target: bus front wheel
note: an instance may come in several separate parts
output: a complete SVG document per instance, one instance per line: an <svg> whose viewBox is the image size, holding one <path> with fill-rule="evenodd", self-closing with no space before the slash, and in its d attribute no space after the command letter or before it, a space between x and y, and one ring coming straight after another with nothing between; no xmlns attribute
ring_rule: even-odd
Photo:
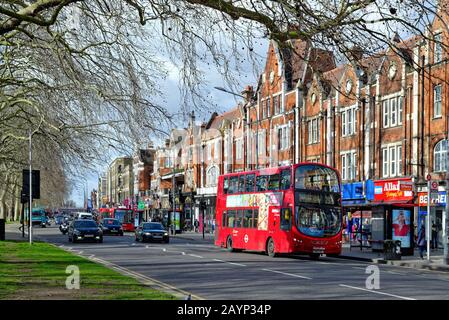
<svg viewBox="0 0 449 320"><path fill-rule="evenodd" d="M233 252L234 250L232 246L232 239L230 235L227 239L226 246L228 252Z"/></svg>
<svg viewBox="0 0 449 320"><path fill-rule="evenodd" d="M267 243L266 249L267 255L271 257L275 257L276 255L275 248L275 244L273 239L271 238L270 237Z"/></svg>

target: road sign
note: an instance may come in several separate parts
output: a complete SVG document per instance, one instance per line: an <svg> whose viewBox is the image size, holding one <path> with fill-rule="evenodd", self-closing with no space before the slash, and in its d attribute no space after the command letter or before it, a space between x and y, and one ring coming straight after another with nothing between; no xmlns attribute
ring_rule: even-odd
<svg viewBox="0 0 449 320"><path fill-rule="evenodd" d="M437 181L432 181L431 184L431 191L438 191L438 185L439 185Z"/></svg>
<svg viewBox="0 0 449 320"><path fill-rule="evenodd" d="M430 174L428 174L426 179L428 180L426 181L430 181L431 179L432 178Z"/></svg>
<svg viewBox="0 0 449 320"><path fill-rule="evenodd" d="M431 181L430 186L430 195L432 200L435 199L437 199L439 196L438 185L439 185L437 181Z"/></svg>

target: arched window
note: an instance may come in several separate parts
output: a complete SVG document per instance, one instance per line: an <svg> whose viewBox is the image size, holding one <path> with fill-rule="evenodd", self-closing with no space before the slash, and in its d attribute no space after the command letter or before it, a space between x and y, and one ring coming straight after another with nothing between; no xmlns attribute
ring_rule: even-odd
<svg viewBox="0 0 449 320"><path fill-rule="evenodd" d="M216 186L218 182L218 169L215 165L207 170L206 178L207 180L206 182L207 186Z"/></svg>
<svg viewBox="0 0 449 320"><path fill-rule="evenodd" d="M435 145L434 152L434 171L437 172L442 172L447 170L447 161L446 156L447 158L448 144L448 140L441 140Z"/></svg>

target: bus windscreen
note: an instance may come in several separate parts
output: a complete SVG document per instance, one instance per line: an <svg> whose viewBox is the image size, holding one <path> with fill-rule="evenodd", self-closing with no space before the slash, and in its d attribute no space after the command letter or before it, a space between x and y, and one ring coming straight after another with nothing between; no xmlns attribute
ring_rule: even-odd
<svg viewBox="0 0 449 320"><path fill-rule="evenodd" d="M295 190L313 190L323 192L327 192L340 193L339 179L336 172L329 168L318 165L309 164L311 165L303 165L296 168L295 177Z"/></svg>

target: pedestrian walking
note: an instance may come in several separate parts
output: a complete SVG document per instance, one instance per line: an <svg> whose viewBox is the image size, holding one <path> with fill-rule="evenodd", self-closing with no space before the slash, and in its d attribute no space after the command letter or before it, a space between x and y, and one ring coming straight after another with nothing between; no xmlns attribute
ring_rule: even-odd
<svg viewBox="0 0 449 320"><path fill-rule="evenodd" d="M426 237L424 224L422 224L418 235L418 244L419 252L421 259L424 259L423 254L423 253L426 249Z"/></svg>
<svg viewBox="0 0 449 320"><path fill-rule="evenodd" d="M434 249L438 249L438 245L437 241L438 235L438 230L436 225L433 221L431 229L432 234L431 235L431 248Z"/></svg>
<svg viewBox="0 0 449 320"><path fill-rule="evenodd" d="M195 233L196 232L198 232L199 226L199 222L196 218L194 224Z"/></svg>

